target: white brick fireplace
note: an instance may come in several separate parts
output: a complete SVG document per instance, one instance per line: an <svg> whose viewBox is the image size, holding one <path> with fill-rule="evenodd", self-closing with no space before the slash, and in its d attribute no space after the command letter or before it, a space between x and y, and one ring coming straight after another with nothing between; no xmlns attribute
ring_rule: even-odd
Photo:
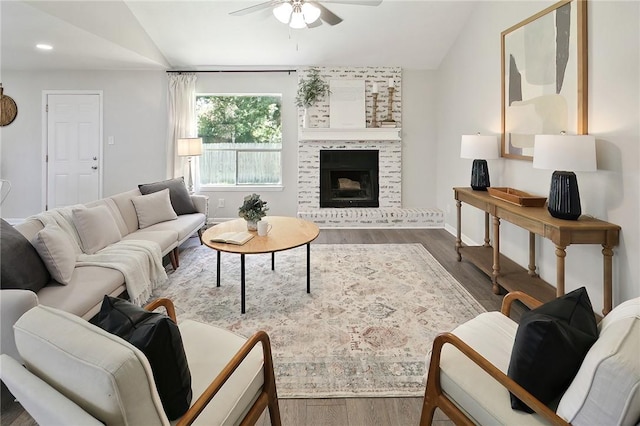
<svg viewBox="0 0 640 426"><path fill-rule="evenodd" d="M300 128L298 148L298 216L316 223L322 227L381 227L440 228L444 226L444 216L439 209L417 209L403 208L402 203L401 79L401 69L393 67L354 67L352 68L321 68L321 76L327 81L338 79L362 79L366 80L365 99L367 123L370 123L373 110L371 91L374 81L382 88L378 96L378 121L390 116L396 121L397 128L383 128L339 129L329 128L329 100L324 100L315 106L309 118L310 128ZM320 150L378 150L378 163L379 207L320 208ZM391 79L395 80L395 90L393 94L392 112L389 116L387 83ZM299 123L302 124L303 111L299 111ZM301 78L308 77L304 71L299 73Z"/></svg>

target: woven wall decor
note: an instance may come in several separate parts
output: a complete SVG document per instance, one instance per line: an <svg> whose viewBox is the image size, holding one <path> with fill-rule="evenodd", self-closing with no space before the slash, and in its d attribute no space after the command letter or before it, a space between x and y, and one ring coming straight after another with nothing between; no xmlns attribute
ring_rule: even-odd
<svg viewBox="0 0 640 426"><path fill-rule="evenodd" d="M15 119L17 115L17 106L14 100L10 97L3 94L3 88L0 82L0 126L5 126L11 124Z"/></svg>

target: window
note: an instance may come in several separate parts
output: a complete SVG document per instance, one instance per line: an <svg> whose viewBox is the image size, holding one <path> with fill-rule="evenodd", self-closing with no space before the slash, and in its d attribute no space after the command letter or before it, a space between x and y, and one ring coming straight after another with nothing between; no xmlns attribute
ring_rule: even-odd
<svg viewBox="0 0 640 426"><path fill-rule="evenodd" d="M282 148L281 105L282 96L278 94L252 95L208 95L196 95L196 111L198 123L198 136L203 138L203 154L200 158L200 185L273 185L282 183L281 152Z"/></svg>

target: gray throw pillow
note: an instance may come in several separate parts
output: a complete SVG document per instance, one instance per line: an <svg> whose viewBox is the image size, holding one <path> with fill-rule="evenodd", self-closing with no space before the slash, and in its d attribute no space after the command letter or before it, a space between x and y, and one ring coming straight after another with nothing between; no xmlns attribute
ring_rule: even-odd
<svg viewBox="0 0 640 426"><path fill-rule="evenodd" d="M0 265L1 269L0 286L3 289L21 289L30 290L37 293L42 288L50 282L50 275L44 263L31 243L17 230L3 219L1 219L0 238Z"/></svg>
<svg viewBox="0 0 640 426"><path fill-rule="evenodd" d="M177 215L197 213L196 209L184 182L184 177L180 177L158 182L138 185L140 192L144 195L156 192L168 188L170 193L170 198L171 204Z"/></svg>

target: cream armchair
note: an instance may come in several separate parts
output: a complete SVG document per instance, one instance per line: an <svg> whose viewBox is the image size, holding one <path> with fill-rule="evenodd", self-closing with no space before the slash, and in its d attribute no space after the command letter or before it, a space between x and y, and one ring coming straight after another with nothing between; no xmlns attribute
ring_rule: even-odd
<svg viewBox="0 0 640 426"><path fill-rule="evenodd" d="M26 312L14 325L16 345L25 367L6 354L1 355L0 377L15 397L40 425L69 424L145 425L169 425L157 392L149 363L142 352L124 340L105 331L76 316L57 309L39 305ZM254 424L265 409L269 409L271 424L280 426L280 416L269 339L266 333L259 332L247 339L224 329L187 320L180 323L179 327L192 378L193 401L188 411L177 421L178 425L198 424L217 425ZM149 311L164 305L169 316L175 321L175 310L169 299L159 299L148 306Z"/></svg>
<svg viewBox="0 0 640 426"><path fill-rule="evenodd" d="M542 303L523 293L515 292L505 296L501 311L484 313L458 327L451 332L440 334L434 341L428 365L428 376L420 425L431 425L436 407L440 409L458 425L486 424L499 425L540 425L544 424L567 425L636 425L640 419L640 359L638 352L640 345L640 298L629 300L616 307L598 325L598 338L586 355L575 378L560 400L556 410L547 407L509 377L507 373L518 324L508 318L513 300L520 300L532 309ZM531 414L511 409L509 391L535 411Z"/></svg>

